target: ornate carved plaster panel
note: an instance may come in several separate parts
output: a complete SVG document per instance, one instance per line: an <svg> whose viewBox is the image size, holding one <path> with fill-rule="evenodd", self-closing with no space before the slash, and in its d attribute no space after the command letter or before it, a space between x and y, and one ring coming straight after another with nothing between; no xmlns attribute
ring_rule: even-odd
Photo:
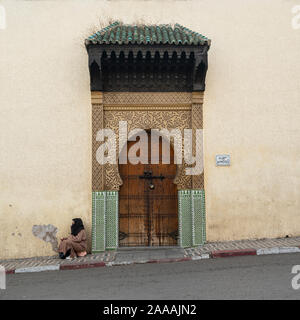
<svg viewBox="0 0 300 320"><path fill-rule="evenodd" d="M183 129L188 128L202 128L202 94L195 96L191 93L185 92L160 92L156 93L146 92L141 93L123 92L114 92L112 93L103 93L103 100L99 96L93 100L93 190L118 190L122 183L118 169L118 165L107 164L104 166L99 165L94 156L98 147L101 143L96 141L96 132L102 128L110 128L115 131L117 140L119 137L119 121L126 120L128 124L128 132L135 128L148 129L160 129L165 128L170 130L174 128L180 129L183 136ZM177 185L178 189L203 188L203 175L195 177L187 176L184 169L188 166L184 162L182 165L178 165L176 177L174 181ZM117 153L119 147L117 142ZM193 105L192 102L198 102Z"/></svg>

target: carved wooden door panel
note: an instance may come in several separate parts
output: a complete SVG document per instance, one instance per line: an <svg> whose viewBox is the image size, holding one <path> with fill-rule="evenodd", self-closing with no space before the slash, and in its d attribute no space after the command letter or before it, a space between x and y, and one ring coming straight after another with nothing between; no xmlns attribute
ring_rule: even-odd
<svg viewBox="0 0 300 320"><path fill-rule="evenodd" d="M177 190L176 186L173 182L176 174L176 164L174 164L174 154L171 146L170 150L170 164L162 164L162 141L160 138L159 143L152 145L152 148L157 148L159 151L159 164L150 164L151 154L151 138L149 134L148 139L148 164L120 164L119 168L123 183L120 189L119 226L119 246L125 247L148 246L170 246L177 245L178 227L177 194ZM128 142L127 151L131 146L137 142Z"/></svg>

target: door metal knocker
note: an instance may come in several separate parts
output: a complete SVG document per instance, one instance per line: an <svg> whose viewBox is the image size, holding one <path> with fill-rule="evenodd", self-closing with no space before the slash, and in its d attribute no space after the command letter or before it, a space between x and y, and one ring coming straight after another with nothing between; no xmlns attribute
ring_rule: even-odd
<svg viewBox="0 0 300 320"><path fill-rule="evenodd" d="M149 180L149 187L152 191L155 187L155 186L152 181L154 179L160 179L161 181L165 178L161 173L160 176L152 176L152 171L144 171L144 175L138 177L141 179L145 179Z"/></svg>

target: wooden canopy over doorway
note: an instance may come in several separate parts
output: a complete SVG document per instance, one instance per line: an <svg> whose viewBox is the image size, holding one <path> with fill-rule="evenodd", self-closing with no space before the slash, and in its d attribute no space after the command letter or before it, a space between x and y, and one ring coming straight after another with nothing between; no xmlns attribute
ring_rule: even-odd
<svg viewBox="0 0 300 320"><path fill-rule="evenodd" d="M89 37L85 42L89 57L89 66L91 82L91 91L151 91L155 92L162 91L205 91L205 79L207 68L207 52L210 46L210 40L198 33L192 31L178 24L172 25L125 25L117 21Z"/></svg>

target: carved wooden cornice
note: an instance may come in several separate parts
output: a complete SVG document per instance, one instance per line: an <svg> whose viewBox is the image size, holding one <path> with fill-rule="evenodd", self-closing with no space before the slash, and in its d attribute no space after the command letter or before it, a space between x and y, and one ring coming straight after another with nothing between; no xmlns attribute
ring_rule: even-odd
<svg viewBox="0 0 300 320"><path fill-rule="evenodd" d="M189 46L191 45L120 45L114 44L108 45L89 44L87 47L89 58L89 64L91 91L131 92L144 91L152 92L159 91L163 92L180 91L184 91L188 92L205 90L205 80L208 63L207 58L208 44Z"/></svg>

